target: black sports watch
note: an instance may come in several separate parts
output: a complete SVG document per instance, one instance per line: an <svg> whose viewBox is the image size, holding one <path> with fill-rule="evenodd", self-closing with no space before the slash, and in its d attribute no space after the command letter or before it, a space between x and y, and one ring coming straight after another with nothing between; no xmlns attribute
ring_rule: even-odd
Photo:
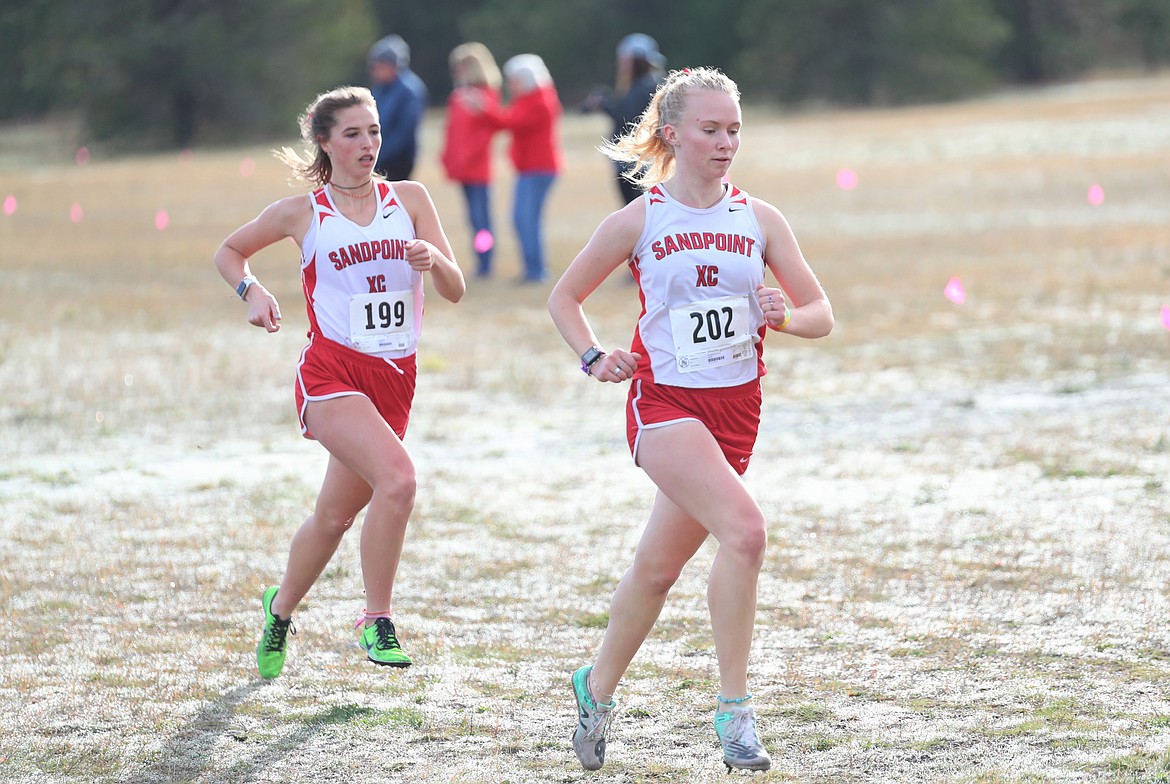
<svg viewBox="0 0 1170 784"><path fill-rule="evenodd" d="M591 369L606 353L596 346L591 346L581 357L581 370L587 375L592 376Z"/></svg>

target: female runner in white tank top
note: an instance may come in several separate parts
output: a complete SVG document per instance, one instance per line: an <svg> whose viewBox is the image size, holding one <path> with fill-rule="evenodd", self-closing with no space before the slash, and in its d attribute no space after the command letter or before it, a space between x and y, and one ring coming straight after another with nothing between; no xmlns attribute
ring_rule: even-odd
<svg viewBox="0 0 1170 784"><path fill-rule="evenodd" d="M565 340L582 359L582 369L600 382L620 383L632 379L627 406L627 428L633 457L659 489L632 564L612 596L609 623L596 661L573 674L578 720L573 746L584 767L597 770L604 763L605 735L619 682L660 613L671 585L709 535L719 543L709 574L708 600L720 678L714 723L728 768L766 770L772 762L759 741L748 685L748 662L754 627L757 582L767 540L765 517L738 477L747 467L758 430L764 337L768 328L796 337L817 338L829 334L834 319L828 299L803 256L788 224L776 208L735 188L724 179L740 143L741 116L737 86L718 70L702 68L671 72L637 125L605 150L613 158L635 164L634 182L646 190L642 197L606 218L554 287L548 309ZM630 349L603 349L583 313L582 302L624 261L638 283L642 307ZM766 269L778 280L779 289L765 284Z"/></svg>
<svg viewBox="0 0 1170 784"><path fill-rule="evenodd" d="M318 96L301 119L302 136L314 158L309 162L287 149L278 154L298 176L316 187L311 194L279 199L225 240L214 258L219 272L248 304L248 322L274 333L281 327L277 299L250 274L247 258L266 247L290 237L301 247L301 272L309 319L309 340L297 369L296 401L303 435L318 440L331 454L314 510L295 533L281 585L267 588L262 597L265 624L256 655L261 676L274 679L283 670L292 613L326 566L357 514L365 507L360 550L366 605L360 643L373 663L397 667L410 666L390 617L393 585L416 492L415 469L403 443L414 390L417 345L423 312L422 274L430 273L437 294L455 303L465 294L465 283L428 192L422 184L410 181L391 183L371 176L381 142L379 120L374 100L366 88L343 87Z"/></svg>

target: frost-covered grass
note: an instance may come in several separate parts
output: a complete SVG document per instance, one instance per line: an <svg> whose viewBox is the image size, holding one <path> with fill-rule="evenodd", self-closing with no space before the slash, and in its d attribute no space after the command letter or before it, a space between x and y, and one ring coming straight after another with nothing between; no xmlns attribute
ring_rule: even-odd
<svg viewBox="0 0 1170 784"><path fill-rule="evenodd" d="M419 466L420 493L396 590L396 622L416 666L391 673L366 663L351 626L363 604L356 537L348 537L300 611L284 676L265 684L254 673L261 587L279 579L292 532L311 506L324 465L323 451L296 435L291 374L305 329L293 246L261 253L252 267L283 300L286 328L273 337L253 328L210 262L220 238L285 191L285 172L260 148L73 165L72 151L47 147L0 161L0 199L15 194L19 208L0 224L0 780L174 782L397 780L425 782L710 781L723 775L710 719L717 676L704 599L710 545L688 567L623 686L604 773L582 772L567 741L575 721L567 678L600 644L610 593L628 564L654 490L625 452L624 391L584 380L543 310L547 288L518 287L506 161L497 191L499 279L472 282L461 305L429 299L420 382L408 444ZM839 324L829 339L807 344L769 336L763 429L746 481L771 519L751 674L762 733L776 766L758 781L1138 782L1170 779L1170 601L1170 432L1167 408L1169 334L1159 320L1170 288L1170 78L1095 83L938 107L782 116L750 109L732 181L784 210L832 299ZM618 198L593 144L606 129L598 117L567 118L568 167L550 197L547 235L557 273ZM429 186L466 269L472 268L459 193L437 173L438 115L428 118L422 178ZM616 274L589 302L597 332L609 345L628 340L637 308L634 289ZM951 276L962 278L968 298L959 306L942 295ZM833 180L843 166L858 174L858 188L843 192ZM1090 185L1103 187L1104 204L1087 204ZM168 209L168 230L154 229L156 210Z"/></svg>

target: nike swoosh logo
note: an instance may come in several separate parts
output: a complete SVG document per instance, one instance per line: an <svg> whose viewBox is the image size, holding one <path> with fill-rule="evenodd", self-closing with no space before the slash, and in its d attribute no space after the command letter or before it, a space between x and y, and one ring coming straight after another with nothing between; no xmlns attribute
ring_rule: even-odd
<svg viewBox="0 0 1170 784"><path fill-rule="evenodd" d="M729 212L733 212L740 211L744 208L741 206L737 207L733 206L729 208Z"/></svg>
<svg viewBox="0 0 1170 784"><path fill-rule="evenodd" d="M386 218L393 214L396 208L389 208L389 209L383 212L382 217Z"/></svg>

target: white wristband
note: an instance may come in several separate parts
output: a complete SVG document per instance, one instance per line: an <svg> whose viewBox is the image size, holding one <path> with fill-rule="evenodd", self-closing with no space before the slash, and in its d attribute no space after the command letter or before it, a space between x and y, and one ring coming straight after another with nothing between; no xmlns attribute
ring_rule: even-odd
<svg viewBox="0 0 1170 784"><path fill-rule="evenodd" d="M258 282L258 279L252 275L246 275L236 287L236 294L243 300L245 299L247 291L250 286Z"/></svg>

